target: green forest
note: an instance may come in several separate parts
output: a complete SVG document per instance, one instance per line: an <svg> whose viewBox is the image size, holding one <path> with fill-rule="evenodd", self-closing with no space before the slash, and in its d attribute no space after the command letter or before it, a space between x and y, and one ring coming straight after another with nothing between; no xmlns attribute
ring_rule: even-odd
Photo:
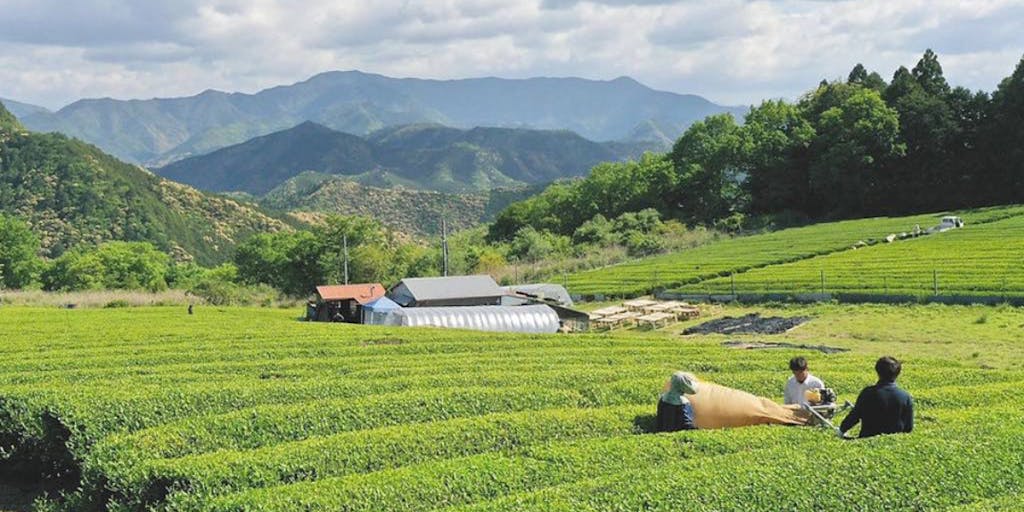
<svg viewBox="0 0 1024 512"><path fill-rule="evenodd" d="M525 228L573 238L596 219L614 218L626 213L653 207L664 219L731 230L767 225L793 225L813 221L934 211L1018 202L1024 197L1024 173L1020 173L1024 145L1024 58L992 94L952 86L946 81L937 55L929 49L911 70L900 66L889 81L857 64L845 81L823 81L796 101L767 100L752 108L740 123L729 114L711 116L692 125L665 155L650 154L636 162L600 164L584 179L554 184L539 195L506 208L489 229L488 238L491 242L511 241Z"/></svg>

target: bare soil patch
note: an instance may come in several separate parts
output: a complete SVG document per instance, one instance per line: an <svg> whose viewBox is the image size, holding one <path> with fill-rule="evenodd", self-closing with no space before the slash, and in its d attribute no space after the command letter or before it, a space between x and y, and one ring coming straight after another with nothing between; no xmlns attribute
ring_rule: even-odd
<svg viewBox="0 0 1024 512"><path fill-rule="evenodd" d="M810 317L799 316L793 317L761 317L759 313L752 313L739 317L733 317L729 316L703 323L683 331L683 335L700 334L763 334L768 335L784 333L797 326L811 319Z"/></svg>
<svg viewBox="0 0 1024 512"><path fill-rule="evenodd" d="M817 351L828 354L846 352L850 349L820 345L794 344L795 343L780 342L744 341L732 340L723 342L724 346L732 348L753 350L764 349L769 349L792 348Z"/></svg>

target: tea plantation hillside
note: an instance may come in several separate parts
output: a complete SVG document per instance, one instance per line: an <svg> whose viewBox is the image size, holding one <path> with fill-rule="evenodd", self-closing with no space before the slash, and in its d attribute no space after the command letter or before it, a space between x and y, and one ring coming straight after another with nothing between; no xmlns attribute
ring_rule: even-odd
<svg viewBox="0 0 1024 512"><path fill-rule="evenodd" d="M820 291L820 267L826 271L827 277L835 270L846 270L846 291L870 291L883 285L882 274L892 275L891 291L895 292L907 260L919 258L918 269L927 271L927 282L931 286L933 268L955 268L955 272L969 272L971 276L985 275L984 281L976 283L972 277L947 282L945 291L966 292L995 289L988 274L995 267L999 268L1000 278L1007 277L1008 287L1017 286L1024 295L1024 268L1020 264L1020 251L1014 252L1013 231L1003 231L1004 227L1017 225L1024 220L1024 206L1003 206L948 213L962 216L968 227L961 233L943 233L888 245L882 242L887 235L913 231L915 224L924 229L937 225L943 213L887 218L870 218L818 224L757 235L736 237L675 253L640 259L617 265L582 272L567 277L570 292L583 295L638 296L659 289L674 289L692 292L730 293L733 274L737 283L750 283L748 290L762 292L767 288L809 292ZM852 267L821 267L817 262L848 261L855 267L862 255L883 255L873 262L876 279L862 281L853 275ZM950 267L937 263L933 246L961 254ZM903 286L920 290L920 275L902 280ZM773 284L789 278L795 279L790 286ZM886 258L890 254L899 254L902 260ZM994 241L1001 233L1005 234L1005 240ZM784 268L784 274L775 274L778 268ZM808 287L810 279L818 286ZM746 290L738 286L737 293Z"/></svg>
<svg viewBox="0 0 1024 512"><path fill-rule="evenodd" d="M853 251L843 251L796 262L756 269L736 276L735 285L738 292L799 293L821 290L824 275L824 291L831 292L874 293L911 295L958 294L997 296L1024 296L1024 216L1015 216L1002 220L972 225L940 234L878 245ZM700 288L704 290L729 290L733 285L727 277L701 282Z"/></svg>
<svg viewBox="0 0 1024 512"><path fill-rule="evenodd" d="M241 511L246 510L794 510L899 510L992 509L1016 501L1024 489L1024 403L1019 392L1024 382L1024 312L1010 308L926 306L819 306L776 310L773 314L813 316L801 329L771 339L824 343L853 350L827 356L798 349L739 351L721 346L722 336L680 337L677 326L667 332L532 336L304 323L288 310L199 308L191 317L179 308L68 310L6 307L0 317L0 436L3 448L0 474L41 475L75 490L44 507L73 510ZM906 361L901 383L917 402L917 427L913 434L844 442L821 428L771 427L649 435L659 389L672 370L688 370L707 380L780 399L788 357L808 355L815 371L846 400L873 381L872 363L883 351ZM794 474L811 476L813 492L794 492ZM746 312L718 307L704 310L708 316Z"/></svg>

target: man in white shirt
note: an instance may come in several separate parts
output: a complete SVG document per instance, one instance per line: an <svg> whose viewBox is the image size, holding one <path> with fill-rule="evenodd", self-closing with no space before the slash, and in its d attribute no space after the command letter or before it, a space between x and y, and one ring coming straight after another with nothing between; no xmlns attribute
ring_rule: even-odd
<svg viewBox="0 0 1024 512"><path fill-rule="evenodd" d="M818 378L809 373L807 361L804 357L795 357L789 361L789 366L793 373L793 375L786 383L784 394L784 403L788 405L791 404L806 404L805 392L810 389L821 389L825 388L824 382Z"/></svg>

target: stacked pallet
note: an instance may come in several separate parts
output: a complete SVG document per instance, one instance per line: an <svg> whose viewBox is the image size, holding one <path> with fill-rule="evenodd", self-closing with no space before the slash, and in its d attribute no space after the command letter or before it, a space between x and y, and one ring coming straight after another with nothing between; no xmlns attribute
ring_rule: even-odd
<svg viewBox="0 0 1024 512"><path fill-rule="evenodd" d="M596 310L590 313L590 318L594 325L601 328L610 329L631 325L642 325L654 328L660 328L668 325L676 321L695 318L700 316L700 310L696 307L683 302L660 302L644 299L638 299L623 302L621 306L610 306Z"/></svg>

